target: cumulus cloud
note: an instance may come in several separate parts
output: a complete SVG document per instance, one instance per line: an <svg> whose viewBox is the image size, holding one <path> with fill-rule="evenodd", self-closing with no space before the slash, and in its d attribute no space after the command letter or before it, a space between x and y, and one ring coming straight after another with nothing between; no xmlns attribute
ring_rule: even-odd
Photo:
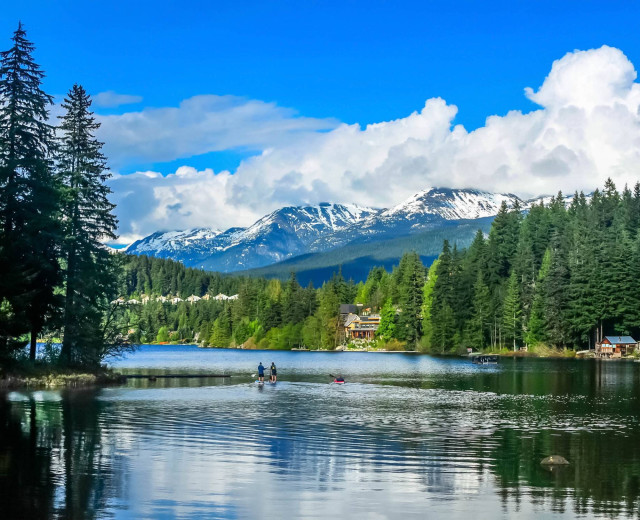
<svg viewBox="0 0 640 520"><path fill-rule="evenodd" d="M233 96L201 95L184 100L178 107L149 108L136 112L130 112L120 115L98 116L101 126L99 137L105 144L105 151L113 168L118 169L124 164L134 162L164 162L212 152L233 149L244 149L261 151L270 146L284 146L300 140L305 134L333 129L338 124L336 120L299 117L294 110L281 107L275 104Z"/></svg>
<svg viewBox="0 0 640 520"><path fill-rule="evenodd" d="M620 50L605 46L598 49L571 52L552 64L551 71L538 89L525 88L525 95L541 107L526 114L514 110L503 116L489 116L484 126L471 132L453 122L458 108L438 98L428 100L422 109L404 118L365 126L341 124L329 132L316 132L316 120L309 121L303 139L275 139L257 124L255 135L243 140L263 149L261 154L244 161L234 174L178 170L175 175L140 174L118 177L112 185L118 195L138 182L136 189L148 190L140 215L131 213L126 198L118 210L132 217L128 236L143 235L160 228L174 229L202 225L218 226L243 225L284 204L316 203L321 201L352 202L380 207L389 206L428 186L467 187L515 193L525 197L562 191L592 190L610 176L620 185L640 180L640 88L633 65ZM237 146L241 140L232 124L198 121L189 126L188 139L171 131L157 138L164 130L153 129L154 111L135 114L122 140L142 141L150 131L153 141L173 150L169 155L194 153L214 142L221 148ZM184 102L199 106L220 103L234 105L235 101L206 96ZM287 135L288 115L268 128ZM254 102L263 110L284 110ZM215 125L214 136L199 135ZM135 124L140 116L146 123Z"/></svg>
<svg viewBox="0 0 640 520"><path fill-rule="evenodd" d="M122 105L138 103L144 99L140 96L123 94L119 94L111 90L96 94L93 98L93 102L94 106L99 107L111 108L120 106Z"/></svg>

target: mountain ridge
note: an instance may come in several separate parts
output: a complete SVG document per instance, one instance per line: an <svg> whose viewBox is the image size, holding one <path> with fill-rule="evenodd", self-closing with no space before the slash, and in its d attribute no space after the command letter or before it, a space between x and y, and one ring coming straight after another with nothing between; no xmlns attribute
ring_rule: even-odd
<svg viewBox="0 0 640 520"><path fill-rule="evenodd" d="M264 216L247 228L231 228L225 231L203 227L180 231L156 232L130 245L125 252L132 254L142 254L177 260L188 266L229 273L262 268L300 255L325 252L352 244L364 244L382 241L444 227L451 222L472 220L495 216L504 201L509 206L526 204L514 194L498 194L475 189L432 188L421 191L390 208L372 208L351 204L321 203L317 205L285 206Z"/></svg>

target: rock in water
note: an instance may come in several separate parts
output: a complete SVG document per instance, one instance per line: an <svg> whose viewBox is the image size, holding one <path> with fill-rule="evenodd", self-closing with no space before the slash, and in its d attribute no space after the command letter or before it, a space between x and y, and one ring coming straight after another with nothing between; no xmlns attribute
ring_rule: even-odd
<svg viewBox="0 0 640 520"><path fill-rule="evenodd" d="M565 465L570 464L564 457L557 455L553 455L543 459L541 462L542 465Z"/></svg>

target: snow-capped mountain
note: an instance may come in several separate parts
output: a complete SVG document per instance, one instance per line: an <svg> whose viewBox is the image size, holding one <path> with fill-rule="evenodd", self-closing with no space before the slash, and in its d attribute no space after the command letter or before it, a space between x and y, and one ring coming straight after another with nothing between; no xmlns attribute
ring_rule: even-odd
<svg viewBox="0 0 640 520"><path fill-rule="evenodd" d="M174 259L183 262L186 266L198 267L225 272L229 272L268 265L299 254L307 252L307 246L316 239L342 230L380 211L355 205L322 203L316 206L285 207L271 213L260 219L248 228L232 228L223 232L206 228L183 231L157 232L130 245L127 249L127 253L138 254Z"/></svg>
<svg viewBox="0 0 640 520"><path fill-rule="evenodd" d="M127 249L128 253L170 258L183 262L187 266L226 272L231 272L266 266L301 254L322 252L351 243L370 242L447 226L453 222L495 216L504 201L510 207L517 201L524 206L517 196L509 194L497 194L470 189L431 188L416 194L390 209L376 209L347 204L334 204L324 203L314 206L284 207L265 216L247 228L232 228L224 231L202 228L183 231L157 232L130 245Z"/></svg>
<svg viewBox="0 0 640 520"><path fill-rule="evenodd" d="M508 207L512 207L517 200L523 206L522 202L517 196L510 194L498 194L471 189L429 188L414 195L397 205L372 215L362 221L314 242L310 246L310 251L317 252L327 250L326 244L336 247L355 242L369 242L391 237L402 236L443 226L454 221L475 219L494 216L498 213L502 203L506 202Z"/></svg>

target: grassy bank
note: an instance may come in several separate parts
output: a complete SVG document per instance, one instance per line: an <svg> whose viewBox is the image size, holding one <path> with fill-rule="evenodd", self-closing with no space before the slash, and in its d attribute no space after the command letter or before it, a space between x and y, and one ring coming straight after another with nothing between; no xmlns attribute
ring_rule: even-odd
<svg viewBox="0 0 640 520"><path fill-rule="evenodd" d="M11 363L7 366L0 367L0 389L33 388L79 388L99 385L120 384L123 377L102 366L95 370L67 368L46 363L23 362Z"/></svg>
<svg viewBox="0 0 640 520"><path fill-rule="evenodd" d="M497 349L487 349L483 350L483 353L490 354L497 354L504 357L529 357L552 358L576 358L576 351L571 349L561 349L541 344L529 346L527 351L516 351L507 348Z"/></svg>

